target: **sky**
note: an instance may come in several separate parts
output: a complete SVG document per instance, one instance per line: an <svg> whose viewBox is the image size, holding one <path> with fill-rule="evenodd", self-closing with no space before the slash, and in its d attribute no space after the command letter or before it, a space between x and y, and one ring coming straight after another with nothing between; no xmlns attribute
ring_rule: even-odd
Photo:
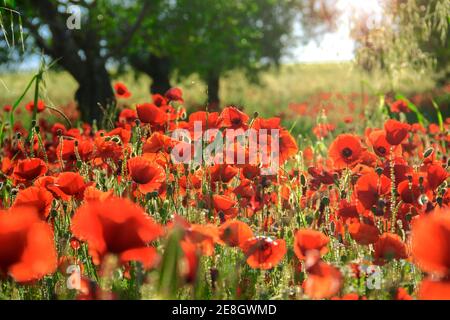
<svg viewBox="0 0 450 320"><path fill-rule="evenodd" d="M286 62L306 62L310 63L317 62L331 62L348 61L353 59L355 46L354 42L350 36L350 19L353 14L357 14L363 12L370 13L375 17L380 16L382 12L381 0L338 0L337 5L342 12L342 16L340 17L337 30L331 33L324 35L320 41L311 41L306 45L300 45L292 49L290 58L287 58Z"/></svg>

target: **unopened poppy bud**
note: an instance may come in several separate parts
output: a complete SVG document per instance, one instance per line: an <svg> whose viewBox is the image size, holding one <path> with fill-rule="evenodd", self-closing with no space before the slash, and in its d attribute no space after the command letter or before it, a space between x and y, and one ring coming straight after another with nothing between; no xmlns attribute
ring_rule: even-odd
<svg viewBox="0 0 450 320"><path fill-rule="evenodd" d="M424 181L424 177L420 176L419 179L419 184L422 185Z"/></svg>
<svg viewBox="0 0 450 320"><path fill-rule="evenodd" d="M338 181L339 179L339 174L335 172L334 174L333 172L333 177L334 181Z"/></svg>
<svg viewBox="0 0 450 320"><path fill-rule="evenodd" d="M31 126L34 127L36 127L36 123L37 124L36 120L32 120L31 122Z"/></svg>
<svg viewBox="0 0 450 320"><path fill-rule="evenodd" d="M58 137L62 135L63 131L61 129L57 129L56 132L56 134Z"/></svg>
<svg viewBox="0 0 450 320"><path fill-rule="evenodd" d="M429 156L433 153L434 149L433 148L429 148L424 152L424 156L423 154L424 158L430 157Z"/></svg>
<svg viewBox="0 0 450 320"><path fill-rule="evenodd" d="M20 139L21 137L22 136L20 132L16 132L16 139Z"/></svg>
<svg viewBox="0 0 450 320"><path fill-rule="evenodd" d="M140 126L141 122L139 119L137 119L133 122L135 122L136 126Z"/></svg>
<svg viewBox="0 0 450 320"><path fill-rule="evenodd" d="M79 240L74 237L73 236L70 240L70 246L71 246L73 250L78 250L80 248L80 244Z"/></svg>
<svg viewBox="0 0 450 320"><path fill-rule="evenodd" d="M381 177L381 175L383 172L383 168L379 167L378 166L375 170L379 177L380 175Z"/></svg>
<svg viewBox="0 0 450 320"><path fill-rule="evenodd" d="M330 201L328 197L324 197L323 199L322 197L322 204L325 206L329 205Z"/></svg>
<svg viewBox="0 0 450 320"><path fill-rule="evenodd" d="M41 127L37 126L35 128L36 133L40 134L38 133L40 133L40 128Z"/></svg>
<svg viewBox="0 0 450 320"><path fill-rule="evenodd" d="M423 206L424 205L428 203L428 201L429 201L427 196L423 194L420 197L419 195L418 203Z"/></svg>
<svg viewBox="0 0 450 320"><path fill-rule="evenodd" d="M300 177L300 181L302 186L305 186L306 184L306 177L302 174Z"/></svg>
<svg viewBox="0 0 450 320"><path fill-rule="evenodd" d="M259 113L255 111L253 117L256 118L259 116Z"/></svg>
<svg viewBox="0 0 450 320"><path fill-rule="evenodd" d="M225 223L225 221L226 221L224 212L220 211L218 213L219 218L221 223Z"/></svg>
<svg viewBox="0 0 450 320"><path fill-rule="evenodd" d="M82 161L78 160L77 159L76 165L77 169L81 169L82 165Z"/></svg>
<svg viewBox="0 0 450 320"><path fill-rule="evenodd" d="M78 147L79 143L78 140L75 140L74 142L74 146L77 147Z"/></svg>

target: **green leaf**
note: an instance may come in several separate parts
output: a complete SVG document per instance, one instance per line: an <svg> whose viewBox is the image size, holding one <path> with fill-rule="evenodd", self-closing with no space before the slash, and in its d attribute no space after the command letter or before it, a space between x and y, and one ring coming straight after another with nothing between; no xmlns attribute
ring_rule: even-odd
<svg viewBox="0 0 450 320"><path fill-rule="evenodd" d="M418 120L419 124L421 124L423 127L425 124L425 119L423 115L419 110L419 108L403 95L402 94L398 94L395 96L397 100L402 100L406 102L409 109L413 112L414 112Z"/></svg>
<svg viewBox="0 0 450 320"><path fill-rule="evenodd" d="M444 126L442 112L441 114L440 108L436 102L432 99L432 103L436 111L438 120L438 123L441 131L444 132Z"/></svg>

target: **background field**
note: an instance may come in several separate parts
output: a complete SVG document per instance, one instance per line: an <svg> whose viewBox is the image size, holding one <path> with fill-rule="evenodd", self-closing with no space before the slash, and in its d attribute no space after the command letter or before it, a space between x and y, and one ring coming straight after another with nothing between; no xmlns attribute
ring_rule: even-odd
<svg viewBox="0 0 450 320"><path fill-rule="evenodd" d="M224 104L234 104L244 108L249 113L257 111L264 116L274 116L287 109L289 104L306 102L310 97L320 93L364 93L373 95L392 90L408 95L415 93L426 92L434 87L434 83L430 77L406 71L391 82L385 75L377 74L369 75L359 70L351 63L330 63L326 64L299 64L283 65L278 69L272 69L262 73L259 84L250 83L240 72L231 72L221 80L221 99ZM73 99L77 84L69 74L65 72L52 71L46 74L46 89L42 93L45 101L56 106L65 105ZM25 88L34 73L28 72L0 74L0 105L11 104L18 98ZM189 110L201 108L206 104L207 96L206 86L197 77L193 76L178 82L174 79L173 83L183 89L186 105ZM150 100L149 87L151 80L145 76L137 76L131 73L126 76L116 80L126 83L133 95L129 101L131 103L141 103ZM31 90L24 101L32 100Z"/></svg>

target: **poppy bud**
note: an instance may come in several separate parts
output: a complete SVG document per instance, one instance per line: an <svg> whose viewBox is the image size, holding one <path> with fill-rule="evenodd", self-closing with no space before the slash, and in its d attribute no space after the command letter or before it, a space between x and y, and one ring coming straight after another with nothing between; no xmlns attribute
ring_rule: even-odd
<svg viewBox="0 0 450 320"><path fill-rule="evenodd" d="M58 137L62 135L63 131L61 129L57 129L56 132L56 134Z"/></svg>
<svg viewBox="0 0 450 320"><path fill-rule="evenodd" d="M383 168L379 167L378 166L375 170L379 177L380 175L381 177L381 175L383 172Z"/></svg>
<svg viewBox="0 0 450 320"><path fill-rule="evenodd" d="M306 184L306 177L302 174L300 177L300 181L302 186L304 187Z"/></svg>
<svg viewBox="0 0 450 320"><path fill-rule="evenodd" d="M429 200L427 196L425 194L421 194L423 195L419 196L418 203L423 206L423 205L427 204Z"/></svg>
<svg viewBox="0 0 450 320"><path fill-rule="evenodd" d="M37 126L35 128L36 133L40 134L38 133L40 133L40 128L41 127Z"/></svg>
<svg viewBox="0 0 450 320"><path fill-rule="evenodd" d="M329 198L328 197L324 197L323 199L322 197L322 203L324 206L328 206L330 202Z"/></svg>
<svg viewBox="0 0 450 320"><path fill-rule="evenodd" d="M259 113L256 111L255 110L253 117L256 118L259 116Z"/></svg>
<svg viewBox="0 0 450 320"><path fill-rule="evenodd" d="M424 179L424 177L420 176L419 179L419 184L422 185L423 185Z"/></svg>
<svg viewBox="0 0 450 320"><path fill-rule="evenodd" d="M78 147L79 143L78 140L75 140L74 142L74 146L77 147Z"/></svg>
<svg viewBox="0 0 450 320"><path fill-rule="evenodd" d="M335 172L334 174L333 172L333 179L334 181L338 181L339 179L339 174Z"/></svg>
<svg viewBox="0 0 450 320"><path fill-rule="evenodd" d="M423 154L424 158L430 157L429 156L433 153L434 149L433 148L429 148L424 152L424 156Z"/></svg>
<svg viewBox="0 0 450 320"><path fill-rule="evenodd" d="M37 124L36 120L32 120L31 122L31 126L34 127L36 127L36 123Z"/></svg>
<svg viewBox="0 0 450 320"><path fill-rule="evenodd" d="M80 244L79 240L74 237L73 236L70 240L70 246L71 246L73 250L78 250L80 248Z"/></svg>
<svg viewBox="0 0 450 320"><path fill-rule="evenodd" d="M140 126L141 122L139 119L137 119L133 122L135 122L136 126Z"/></svg>

